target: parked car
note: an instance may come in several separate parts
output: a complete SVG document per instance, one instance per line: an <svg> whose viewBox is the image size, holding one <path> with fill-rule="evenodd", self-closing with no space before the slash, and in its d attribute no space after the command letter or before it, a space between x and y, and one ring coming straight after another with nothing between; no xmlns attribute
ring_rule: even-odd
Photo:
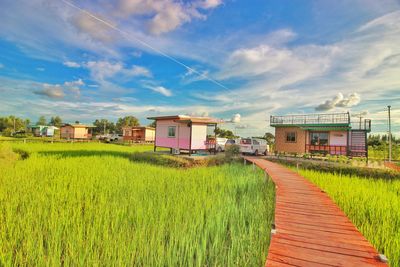
<svg viewBox="0 0 400 267"><path fill-rule="evenodd" d="M232 145L236 145L237 143L237 146L240 142L240 141L238 138L237 140L233 139L228 139L225 144L225 149L230 146Z"/></svg>
<svg viewBox="0 0 400 267"><path fill-rule="evenodd" d="M216 148L217 152L221 152L225 151L225 145L228 139L226 138L216 138Z"/></svg>
<svg viewBox="0 0 400 267"><path fill-rule="evenodd" d="M269 147L267 141L263 139L255 138L242 138L240 141L240 149L241 153L251 154L256 155L262 154L267 155L269 151Z"/></svg>
<svg viewBox="0 0 400 267"><path fill-rule="evenodd" d="M105 136L103 140L105 140L107 142L111 142L122 141L123 139L123 135L121 134L110 134L106 136Z"/></svg>

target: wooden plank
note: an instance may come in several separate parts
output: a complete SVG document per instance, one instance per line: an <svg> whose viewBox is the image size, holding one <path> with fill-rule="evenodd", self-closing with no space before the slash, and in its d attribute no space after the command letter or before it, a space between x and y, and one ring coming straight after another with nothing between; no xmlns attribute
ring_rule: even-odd
<svg viewBox="0 0 400 267"><path fill-rule="evenodd" d="M275 225L276 233L272 237L267 259L266 266L366 266L388 266L379 260L379 255L375 248L371 245L333 201L323 191L300 175L282 166L263 159L248 157L244 158L266 171L276 185Z"/></svg>

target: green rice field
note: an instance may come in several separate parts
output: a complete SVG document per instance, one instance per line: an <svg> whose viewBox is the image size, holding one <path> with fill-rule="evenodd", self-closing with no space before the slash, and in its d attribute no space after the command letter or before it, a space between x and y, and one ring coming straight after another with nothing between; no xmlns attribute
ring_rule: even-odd
<svg viewBox="0 0 400 267"><path fill-rule="evenodd" d="M131 155L136 152L151 150L152 146L138 146L132 147L107 144L89 143L80 144L2 143L0 150L0 169L0 266L122 266L261 266L265 263L269 242L274 203L274 185L266 180L261 170L257 170L235 163L212 167L178 168L157 165L151 162L137 161ZM30 156L21 159L25 152ZM13 151L17 151L21 156L16 156Z"/></svg>
<svg viewBox="0 0 400 267"><path fill-rule="evenodd" d="M395 267L400 267L400 180L367 179L359 177L325 173L309 170L299 170L299 173L310 180L328 193L368 240L382 253L386 255L389 259L390 266Z"/></svg>

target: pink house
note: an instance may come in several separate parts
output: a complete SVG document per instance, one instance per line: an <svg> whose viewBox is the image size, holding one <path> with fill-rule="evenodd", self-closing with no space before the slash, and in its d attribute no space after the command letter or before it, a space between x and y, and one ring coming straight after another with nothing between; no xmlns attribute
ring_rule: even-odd
<svg viewBox="0 0 400 267"><path fill-rule="evenodd" d="M183 150L191 154L196 151L202 150L215 151L215 141L216 139L215 132L216 125L221 121L207 117L194 117L182 115L174 115L176 116L171 116L149 117L148 119L156 120L156 128L154 152L159 147L170 148L172 153L173 150L179 153Z"/></svg>

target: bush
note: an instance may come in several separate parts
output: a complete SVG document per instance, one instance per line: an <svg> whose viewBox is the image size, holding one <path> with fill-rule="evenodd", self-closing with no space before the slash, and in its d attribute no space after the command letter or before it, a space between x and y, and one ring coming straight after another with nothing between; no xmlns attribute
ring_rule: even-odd
<svg viewBox="0 0 400 267"><path fill-rule="evenodd" d="M225 157L230 160L237 157L240 153L240 146L236 145L230 145L232 146L228 146L225 151Z"/></svg>

